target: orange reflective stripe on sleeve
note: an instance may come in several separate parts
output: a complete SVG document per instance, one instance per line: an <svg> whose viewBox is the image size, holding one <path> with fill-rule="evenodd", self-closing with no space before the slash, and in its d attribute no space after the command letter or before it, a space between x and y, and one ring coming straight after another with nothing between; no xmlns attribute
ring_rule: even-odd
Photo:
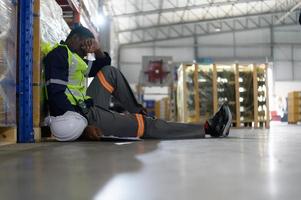
<svg viewBox="0 0 301 200"><path fill-rule="evenodd" d="M144 120L142 115L140 114L136 114L136 118L138 123L137 136L138 137L142 137L144 133Z"/></svg>
<svg viewBox="0 0 301 200"><path fill-rule="evenodd" d="M114 87L106 80L104 75L103 72L99 71L97 74L98 77L101 84L109 93L113 93L114 89Z"/></svg>

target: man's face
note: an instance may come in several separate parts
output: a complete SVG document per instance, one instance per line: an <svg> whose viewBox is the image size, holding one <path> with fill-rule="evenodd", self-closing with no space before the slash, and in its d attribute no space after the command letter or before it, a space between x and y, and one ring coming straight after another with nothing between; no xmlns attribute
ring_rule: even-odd
<svg viewBox="0 0 301 200"><path fill-rule="evenodd" d="M82 57L88 56L87 55L88 51L87 53L86 49L84 45L86 40L86 39L81 38L79 41L79 45L80 45L79 49L80 53L79 55Z"/></svg>
<svg viewBox="0 0 301 200"><path fill-rule="evenodd" d="M87 55L87 51L85 50L84 46L86 39L76 35L75 35L71 38L70 43L72 47L72 50L76 53L81 57L83 58Z"/></svg>
<svg viewBox="0 0 301 200"><path fill-rule="evenodd" d="M82 54L86 56L89 53L96 53L94 52L100 49L98 42L94 39L96 38L87 38L82 41L81 42L81 50L83 51Z"/></svg>

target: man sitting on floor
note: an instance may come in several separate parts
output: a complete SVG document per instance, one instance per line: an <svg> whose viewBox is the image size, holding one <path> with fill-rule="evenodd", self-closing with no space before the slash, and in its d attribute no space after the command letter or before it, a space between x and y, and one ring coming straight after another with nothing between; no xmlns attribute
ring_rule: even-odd
<svg viewBox="0 0 301 200"><path fill-rule="evenodd" d="M74 140L80 137L92 140L100 140L101 136L131 137L159 139L181 139L204 138L206 133L214 137L224 137L228 135L232 120L232 116L228 105L222 105L216 114L203 125L168 122L160 119L156 119L148 116L145 108L138 103L127 81L121 72L117 68L110 66L111 59L108 53L102 51L100 47L96 41L92 32L83 26L79 26L71 31L66 40L57 45L48 53L44 59L46 88L51 118L50 124L53 134L57 140L64 141ZM109 110L110 97L113 95L120 102L127 113L120 113ZM88 53L94 53L96 58L95 62L91 63L84 59ZM95 77L87 89L85 85L85 77Z"/></svg>

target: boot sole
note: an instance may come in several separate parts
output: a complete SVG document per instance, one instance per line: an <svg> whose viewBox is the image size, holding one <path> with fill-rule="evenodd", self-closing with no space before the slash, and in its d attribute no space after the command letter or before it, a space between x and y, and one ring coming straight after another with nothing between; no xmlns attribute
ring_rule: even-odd
<svg viewBox="0 0 301 200"><path fill-rule="evenodd" d="M232 120L232 115L230 110L228 106L227 107L226 106L227 112L229 116L228 120L225 127L223 131L222 137L227 137L229 135L229 131L231 126Z"/></svg>

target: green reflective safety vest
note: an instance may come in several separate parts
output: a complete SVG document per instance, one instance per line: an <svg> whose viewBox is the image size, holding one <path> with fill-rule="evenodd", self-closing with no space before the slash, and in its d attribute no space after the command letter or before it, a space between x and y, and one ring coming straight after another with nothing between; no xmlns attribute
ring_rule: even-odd
<svg viewBox="0 0 301 200"><path fill-rule="evenodd" d="M62 85L66 85L67 87L65 91L65 93L68 99L72 105L76 105L78 100L79 101L83 101L92 97L86 96L86 87L87 89L85 75L87 72L88 66L85 62L78 54L74 53L69 49L67 45L57 44L52 47L50 43L44 43L41 45L42 57L45 57L48 53L54 49L59 46L64 47L67 49L68 53L68 61L69 67L68 78L68 82L66 82L62 80L55 79L51 79L47 81L45 87L45 91L46 99L48 99L47 94L46 86L51 83L61 84ZM42 74L42 78L45 84L45 76L46 75ZM43 69L42 72L43 74Z"/></svg>

